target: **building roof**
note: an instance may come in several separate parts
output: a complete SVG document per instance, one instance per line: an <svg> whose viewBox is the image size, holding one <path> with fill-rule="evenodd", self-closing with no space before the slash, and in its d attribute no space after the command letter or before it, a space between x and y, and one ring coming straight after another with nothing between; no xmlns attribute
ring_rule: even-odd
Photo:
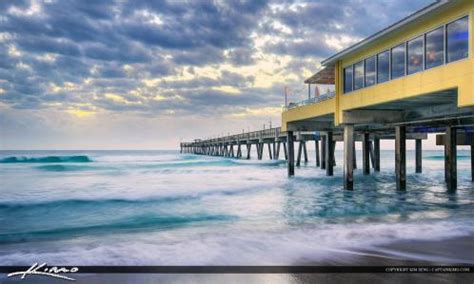
<svg viewBox="0 0 474 284"><path fill-rule="evenodd" d="M328 65L321 70L304 81L304 83L309 84L335 84L335 66L333 65Z"/></svg>
<svg viewBox="0 0 474 284"><path fill-rule="evenodd" d="M329 65L333 65L337 60L354 52L358 51L367 45L375 41L388 35L393 32L424 18L439 10L447 5L450 5L460 1L458 0L438 0L438 1L427 6L421 9L397 22L378 32L355 44L346 49L343 50L328 58L320 63L324 66Z"/></svg>

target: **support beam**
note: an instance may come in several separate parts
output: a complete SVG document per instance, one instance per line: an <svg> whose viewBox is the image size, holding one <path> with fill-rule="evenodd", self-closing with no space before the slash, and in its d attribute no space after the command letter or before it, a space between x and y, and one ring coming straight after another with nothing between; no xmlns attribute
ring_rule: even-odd
<svg viewBox="0 0 474 284"><path fill-rule="evenodd" d="M276 151L274 157L275 160L279 160L279 156L280 152L281 142L277 142L276 149Z"/></svg>
<svg viewBox="0 0 474 284"><path fill-rule="evenodd" d="M471 147L470 145L471 153L471 178L474 183L474 133L471 133Z"/></svg>
<svg viewBox="0 0 474 284"><path fill-rule="evenodd" d="M288 151L285 151L285 153L288 152L287 166L288 170L288 176L294 176L295 171L294 170L294 141L293 133L292 131L288 131L287 134L287 141Z"/></svg>
<svg viewBox="0 0 474 284"><path fill-rule="evenodd" d="M445 144L446 142L447 154L446 158L447 162L447 187L449 192L455 192L457 188L457 153L456 144L457 146L456 139L457 137L456 132L456 128L449 125L446 129Z"/></svg>
<svg viewBox="0 0 474 284"><path fill-rule="evenodd" d="M283 141L283 146L284 152L285 160L288 160L287 148L287 144L284 142Z"/></svg>
<svg viewBox="0 0 474 284"><path fill-rule="evenodd" d="M369 158L370 146L369 147L370 142L369 137L369 133L367 132L366 131L363 135L363 142L362 140L363 146L363 174L365 175L369 175L370 173L370 162Z"/></svg>
<svg viewBox="0 0 474 284"><path fill-rule="evenodd" d="M322 136L321 145L321 158L322 156L321 165L321 169L326 169L326 141L327 139L325 135Z"/></svg>
<svg viewBox="0 0 474 284"><path fill-rule="evenodd" d="M248 160L251 159L251 148L252 144L247 144L247 158Z"/></svg>
<svg viewBox="0 0 474 284"><path fill-rule="evenodd" d="M354 158L354 148L355 150L354 143L354 125L345 125L344 128L344 171L343 169L344 177L344 189L349 190L353 190L353 180Z"/></svg>
<svg viewBox="0 0 474 284"><path fill-rule="evenodd" d="M355 142L354 140L353 147L353 168L356 169L357 169L357 153L355 143Z"/></svg>
<svg viewBox="0 0 474 284"><path fill-rule="evenodd" d="M334 168L336 165L335 153L336 145L337 142L334 139L332 147L332 164Z"/></svg>
<svg viewBox="0 0 474 284"><path fill-rule="evenodd" d="M333 149L332 149L334 145L332 141L333 136L333 132L332 131L328 131L326 137L327 135L325 154L326 174L328 176L333 176L333 156L332 158Z"/></svg>
<svg viewBox="0 0 474 284"><path fill-rule="evenodd" d="M373 141L369 141L369 156L372 168L375 169L375 159L374 155L375 156L374 152Z"/></svg>
<svg viewBox="0 0 474 284"><path fill-rule="evenodd" d="M374 171L376 172L380 172L380 138L377 136L375 136L374 139L374 154L375 164Z"/></svg>
<svg viewBox="0 0 474 284"><path fill-rule="evenodd" d="M302 141L303 143L303 149L304 159L305 163L308 163L308 156L307 152L306 141Z"/></svg>
<svg viewBox="0 0 474 284"><path fill-rule="evenodd" d="M269 159L272 160L273 159L272 154L271 143L267 143L268 147L268 151Z"/></svg>
<svg viewBox="0 0 474 284"><path fill-rule="evenodd" d="M317 140L315 140L315 151L316 167L320 167L320 158L319 141Z"/></svg>
<svg viewBox="0 0 474 284"><path fill-rule="evenodd" d="M416 164L416 173L422 173L422 140L420 139L416 139L415 142L415 146Z"/></svg>
<svg viewBox="0 0 474 284"><path fill-rule="evenodd" d="M275 156L277 156L276 153L276 143L274 142L272 142L273 159L275 160L279 159Z"/></svg>
<svg viewBox="0 0 474 284"><path fill-rule="evenodd" d="M406 190L406 126L396 126L395 129L395 148L396 154L395 152L396 172L396 180L397 190Z"/></svg>
<svg viewBox="0 0 474 284"><path fill-rule="evenodd" d="M298 151L296 165L298 167L300 166L302 151L303 143L305 142L301 141L299 142Z"/></svg>

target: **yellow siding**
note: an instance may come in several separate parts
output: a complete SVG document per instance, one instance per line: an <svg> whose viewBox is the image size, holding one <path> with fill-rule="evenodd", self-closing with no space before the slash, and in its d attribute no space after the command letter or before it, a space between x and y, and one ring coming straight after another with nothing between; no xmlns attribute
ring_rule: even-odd
<svg viewBox="0 0 474 284"><path fill-rule="evenodd" d="M458 89L458 107L474 106L474 96L472 92L474 73L473 46L472 41L474 28L473 21L474 1L466 1L449 10L446 10L436 16L431 18L412 27L403 29L397 33L391 35L389 39L380 41L353 55L347 58L342 59L338 74L342 77L342 68L395 46L442 25L458 19L469 14L470 26L470 53L468 58L455 62L450 63L400 78L345 94L338 92L339 101L336 123L344 123L342 113L343 111L406 98L454 88ZM341 90L343 82L339 80L340 89Z"/></svg>
<svg viewBox="0 0 474 284"><path fill-rule="evenodd" d="M302 106L297 108L291 109L282 113L282 121L281 128L282 126L282 131L286 131L287 125L288 122L297 121L303 120L335 113L335 103L336 101L334 97L330 99L326 100L319 103L310 105Z"/></svg>
<svg viewBox="0 0 474 284"><path fill-rule="evenodd" d="M383 39L377 41L359 52L337 62L336 67L336 99L287 111L282 113L282 127L286 130L286 123L320 116L330 113L335 113L335 124L344 123L342 115L343 111L406 98L423 95L434 92L456 88L458 89L458 107L474 106L474 58L473 36L474 32L474 1L462 1L461 3L449 9L444 10L431 18L402 29ZM470 51L469 57L460 61L446 64L424 71L355 91L342 95L343 85L343 68L349 65L388 49L422 34L466 15L469 15L470 27L469 35Z"/></svg>

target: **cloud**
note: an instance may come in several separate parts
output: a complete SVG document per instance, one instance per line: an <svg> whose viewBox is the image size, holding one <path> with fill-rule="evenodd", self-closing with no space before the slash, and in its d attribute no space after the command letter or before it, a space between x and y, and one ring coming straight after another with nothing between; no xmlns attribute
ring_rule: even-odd
<svg viewBox="0 0 474 284"><path fill-rule="evenodd" d="M303 80L317 70L319 61L339 50L369 35L431 2L430 0L383 0L376 3L359 0L285 1L268 0L256 1L154 1L142 0L88 1L66 0L57 1L20 0L0 2L0 105L9 110L4 121L28 119L28 112L45 112L41 117L54 110L57 117L61 114L78 119L99 119L105 114L122 116L137 115L145 119L171 117L220 120L224 122L233 115L240 120L252 117L257 120L262 116L278 116L284 86L290 86L296 94L301 89L301 100L305 97ZM15 110L25 115L12 116Z"/></svg>

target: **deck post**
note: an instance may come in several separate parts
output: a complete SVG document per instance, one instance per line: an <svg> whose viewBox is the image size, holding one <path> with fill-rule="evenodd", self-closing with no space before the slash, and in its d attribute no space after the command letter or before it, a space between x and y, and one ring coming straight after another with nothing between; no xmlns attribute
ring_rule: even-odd
<svg viewBox="0 0 474 284"><path fill-rule="evenodd" d="M321 145L322 143L321 148L321 169L326 169L326 139L327 141L326 135L324 135L322 136Z"/></svg>
<svg viewBox="0 0 474 284"><path fill-rule="evenodd" d="M320 155L319 150L320 152L319 147L319 140L316 140L315 138L315 151L316 167L320 167Z"/></svg>
<svg viewBox="0 0 474 284"><path fill-rule="evenodd" d="M368 132L364 132L363 135L363 171L364 175L366 175L370 174L370 162L369 158L370 146L369 134Z"/></svg>
<svg viewBox="0 0 474 284"><path fill-rule="evenodd" d="M375 155L374 150L373 141L370 141L369 144L369 155L371 164L373 169L375 169Z"/></svg>
<svg viewBox="0 0 474 284"><path fill-rule="evenodd" d="M471 133L471 147L470 145L471 153L471 178L474 183L474 133Z"/></svg>
<svg viewBox="0 0 474 284"><path fill-rule="evenodd" d="M422 173L422 140L420 139L416 139L415 141L415 145L416 165L416 173Z"/></svg>
<svg viewBox="0 0 474 284"><path fill-rule="evenodd" d="M297 156L296 165L298 167L300 166L301 158L302 150L302 146L304 142L302 141L300 141L298 148L298 152Z"/></svg>
<svg viewBox="0 0 474 284"><path fill-rule="evenodd" d="M446 156L447 164L447 183L448 191L455 192L457 188L457 153L456 128L452 126L449 126L446 128L445 143L447 150Z"/></svg>
<svg viewBox="0 0 474 284"><path fill-rule="evenodd" d="M353 190L353 180L354 158L354 152L353 154L354 148L354 125L345 125L344 128L344 166L343 170L344 180L344 189L349 190Z"/></svg>
<svg viewBox="0 0 474 284"><path fill-rule="evenodd" d="M379 172L380 172L380 138L377 136L375 136L374 139L374 154L375 164L374 171Z"/></svg>
<svg viewBox="0 0 474 284"><path fill-rule="evenodd" d="M286 152L288 157L287 161L288 175L289 176L294 176L295 169L294 168L294 142L293 133L292 131L288 131L287 134L287 139L288 151L285 150L285 154Z"/></svg>
<svg viewBox="0 0 474 284"><path fill-rule="evenodd" d="M269 159L272 160L273 158L272 154L271 143L267 143L268 147L268 149Z"/></svg>
<svg viewBox="0 0 474 284"><path fill-rule="evenodd" d="M303 149L304 159L305 163L308 163L308 156L307 152L306 141L302 141L303 143Z"/></svg>
<svg viewBox="0 0 474 284"><path fill-rule="evenodd" d="M326 143L325 151L326 175L329 176L333 176L333 165L334 167L333 158L333 149L334 144L332 140L333 140L333 133L332 131L328 131L326 135L327 139L325 145Z"/></svg>
<svg viewBox="0 0 474 284"><path fill-rule="evenodd" d="M357 169L357 155L355 143L355 139L354 138L353 149L353 168L356 169Z"/></svg>
<svg viewBox="0 0 474 284"><path fill-rule="evenodd" d="M395 138L395 145L396 151L395 155L396 169L396 180L397 190L406 190L406 126L395 126L396 133Z"/></svg>
<svg viewBox="0 0 474 284"><path fill-rule="evenodd" d="M277 160L275 159L277 159L276 156L276 143L274 142L272 142L272 147L273 155L273 159Z"/></svg>
<svg viewBox="0 0 474 284"><path fill-rule="evenodd" d="M282 143L278 141L276 146L276 150L274 151L276 151L274 155L274 159L277 160L279 159L280 150L281 144Z"/></svg>

